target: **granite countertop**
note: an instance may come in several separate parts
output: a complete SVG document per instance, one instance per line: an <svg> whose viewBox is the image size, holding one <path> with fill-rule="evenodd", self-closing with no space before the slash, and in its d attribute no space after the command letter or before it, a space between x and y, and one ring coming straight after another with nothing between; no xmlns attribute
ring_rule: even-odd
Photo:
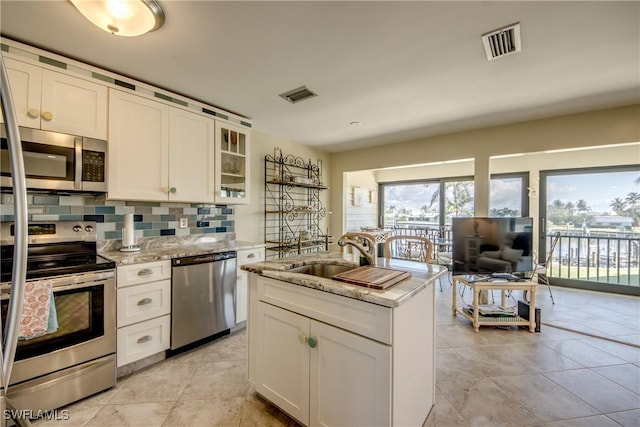
<svg viewBox="0 0 640 427"><path fill-rule="evenodd" d="M376 304L392 308L399 306L429 286L432 286L436 279L447 272L446 268L416 262L399 260L391 260L389 264L383 259L378 259L376 266L412 272L412 278L403 281L384 290L373 289L306 274L289 272L293 268L311 264L321 263L343 265L358 267L358 263L353 261L353 256L340 253L324 252L317 252L312 254L302 255L243 265L241 269L267 277L291 283L291 284L315 289Z"/></svg>
<svg viewBox="0 0 640 427"><path fill-rule="evenodd" d="M249 242L235 240L186 242L166 240L162 243L145 247L138 252L122 252L117 249L99 251L99 255L117 263L115 265L123 265L143 263L182 257L198 255L233 250L243 250L264 247L264 244L260 244Z"/></svg>

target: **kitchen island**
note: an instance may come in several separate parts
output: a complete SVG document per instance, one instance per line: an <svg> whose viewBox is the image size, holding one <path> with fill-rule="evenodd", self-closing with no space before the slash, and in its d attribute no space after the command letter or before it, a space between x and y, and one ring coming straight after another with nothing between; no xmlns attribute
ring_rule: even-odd
<svg viewBox="0 0 640 427"><path fill-rule="evenodd" d="M435 403L435 317L434 296L435 280L447 270L436 266L393 260L389 264L380 259L377 266L411 271L412 277L384 290L378 290L293 271L304 266L323 264L354 268L358 266L349 255L325 252L298 256L245 265L241 268L250 272L249 290L248 349L249 379L258 393L305 425L341 425L394 426L423 425Z"/></svg>

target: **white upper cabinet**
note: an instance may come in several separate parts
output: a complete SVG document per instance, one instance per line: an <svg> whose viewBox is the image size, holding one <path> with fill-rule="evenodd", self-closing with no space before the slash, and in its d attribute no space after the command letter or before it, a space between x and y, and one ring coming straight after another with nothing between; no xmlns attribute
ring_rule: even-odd
<svg viewBox="0 0 640 427"><path fill-rule="evenodd" d="M237 204L249 203L250 162L249 164L250 135L248 129L217 121L216 126L216 193L216 202L220 203Z"/></svg>
<svg viewBox="0 0 640 427"><path fill-rule="evenodd" d="M215 134L215 120L184 110L166 105L162 103L117 90L111 89L109 107L109 180L108 197L114 199L189 202L215 202L214 154Z"/></svg>
<svg viewBox="0 0 640 427"><path fill-rule="evenodd" d="M41 68L37 66L8 58L4 58L6 65L19 124L21 126L101 139L107 139L107 88L102 85L68 75Z"/></svg>
<svg viewBox="0 0 640 427"><path fill-rule="evenodd" d="M171 190L169 196L169 201L196 202L215 202L214 154L215 134L215 121L188 111L176 108L170 108L169 121L169 182Z"/></svg>
<svg viewBox="0 0 640 427"><path fill-rule="evenodd" d="M168 126L169 106L121 91L110 89L109 94L109 142L108 163L109 167L108 184L108 197L114 199L143 200L155 201L168 199Z"/></svg>

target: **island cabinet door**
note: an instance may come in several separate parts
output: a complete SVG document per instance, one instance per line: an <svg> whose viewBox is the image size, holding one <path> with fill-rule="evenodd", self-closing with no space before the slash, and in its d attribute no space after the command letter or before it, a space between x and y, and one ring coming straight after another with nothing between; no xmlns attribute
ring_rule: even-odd
<svg viewBox="0 0 640 427"><path fill-rule="evenodd" d="M256 382L256 391L272 402L304 425L309 425L309 348L307 342L310 320L297 314L284 310L263 302L258 302L257 318L254 324L260 330L257 336L256 351L257 361L255 378Z"/></svg>
<svg viewBox="0 0 640 427"><path fill-rule="evenodd" d="M310 356L310 426L391 426L391 347L337 328L311 320L311 330L309 336Z"/></svg>

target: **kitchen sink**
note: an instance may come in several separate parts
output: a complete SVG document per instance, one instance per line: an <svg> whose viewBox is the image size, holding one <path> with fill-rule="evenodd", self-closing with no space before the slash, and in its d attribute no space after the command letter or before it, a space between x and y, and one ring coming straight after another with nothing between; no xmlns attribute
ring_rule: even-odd
<svg viewBox="0 0 640 427"><path fill-rule="evenodd" d="M320 263L316 263L293 268L289 270L289 272L305 274L311 275L324 278L330 278L335 275L356 268L355 266Z"/></svg>

